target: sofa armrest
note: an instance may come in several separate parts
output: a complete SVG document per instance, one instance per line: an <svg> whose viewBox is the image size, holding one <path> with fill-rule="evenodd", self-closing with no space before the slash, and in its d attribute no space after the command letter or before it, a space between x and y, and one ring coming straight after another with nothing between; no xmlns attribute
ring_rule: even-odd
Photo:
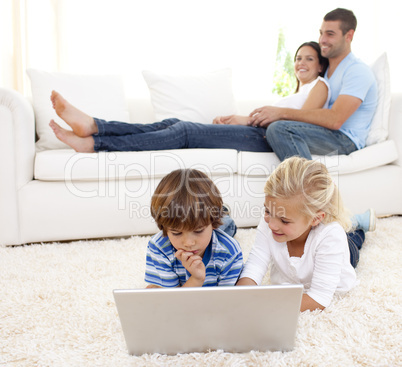
<svg viewBox="0 0 402 367"><path fill-rule="evenodd" d="M9 89L0 88L0 200L0 225L1 239L0 244L13 244L19 233L19 225L18 190L33 179L33 171L35 152L35 121L32 105L19 93Z"/></svg>
<svg viewBox="0 0 402 367"><path fill-rule="evenodd" d="M395 141L398 153L399 158L397 159L395 163L402 167L402 93L393 93L391 103L389 121L389 138Z"/></svg>

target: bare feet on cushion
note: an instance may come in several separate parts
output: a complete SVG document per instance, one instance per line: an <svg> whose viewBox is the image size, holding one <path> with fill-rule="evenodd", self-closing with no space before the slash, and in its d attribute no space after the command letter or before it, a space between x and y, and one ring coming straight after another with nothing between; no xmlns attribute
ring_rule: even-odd
<svg viewBox="0 0 402 367"><path fill-rule="evenodd" d="M93 118L78 109L72 105L66 100L56 91L52 91L51 98L52 105L56 112L58 116L64 120L72 129L76 136L85 138L97 133L98 129L96 124Z"/></svg>
<svg viewBox="0 0 402 367"><path fill-rule="evenodd" d="M92 136L84 137L79 137L72 131L67 130L60 127L53 119L49 124L56 136L59 140L73 148L77 152L85 152L90 153L94 152L94 140Z"/></svg>
<svg viewBox="0 0 402 367"><path fill-rule="evenodd" d="M216 117L213 121L213 124L217 124L234 125L243 125L247 126L250 119L248 116L232 115L228 115L230 116L220 116Z"/></svg>

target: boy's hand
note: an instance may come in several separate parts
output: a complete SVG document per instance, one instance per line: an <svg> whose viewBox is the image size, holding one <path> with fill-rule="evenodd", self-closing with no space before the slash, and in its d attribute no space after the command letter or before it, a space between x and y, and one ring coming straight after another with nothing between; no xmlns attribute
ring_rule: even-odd
<svg viewBox="0 0 402 367"><path fill-rule="evenodd" d="M190 286L202 286L204 282L206 273L205 265L203 263L201 257L193 253L182 250L178 250L175 255L176 258L181 261L186 270L190 273L195 283Z"/></svg>

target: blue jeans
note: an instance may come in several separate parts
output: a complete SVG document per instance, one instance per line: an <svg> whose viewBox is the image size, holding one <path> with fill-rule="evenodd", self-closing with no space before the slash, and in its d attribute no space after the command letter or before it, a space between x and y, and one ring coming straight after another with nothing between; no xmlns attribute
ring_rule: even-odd
<svg viewBox="0 0 402 367"><path fill-rule="evenodd" d="M234 221L229 215L226 215L221 218L223 224L218 228L220 229L229 235L229 236L234 237L237 231L237 227Z"/></svg>
<svg viewBox="0 0 402 367"><path fill-rule="evenodd" d="M270 124L267 129L260 127L233 125L218 125L194 123L173 118L150 124L132 124L121 122L103 120L94 118L99 130L98 134L93 135L95 151L139 151L196 148L233 149L240 151L265 152L275 152L281 161L288 157L297 155L311 160L311 154L325 155L336 154L349 154L357 149L354 143L342 132L311 124L293 121L277 121Z"/></svg>
<svg viewBox="0 0 402 367"><path fill-rule="evenodd" d="M357 265L359 260L359 251L362 247L363 243L365 239L365 234L363 230L355 230L357 231L347 233L348 242L349 246L350 254L350 261L354 269Z"/></svg>
<svg viewBox="0 0 402 367"><path fill-rule="evenodd" d="M312 154L321 155L332 155L349 154L357 149L352 140L340 131L336 130L331 130L327 128L312 124L294 121L277 121L270 124L267 129L267 141L272 149L281 161L292 156L299 156L312 160Z"/></svg>
<svg viewBox="0 0 402 367"><path fill-rule="evenodd" d="M195 148L235 149L239 151L268 152L273 152L265 137L266 129L257 127L234 125L218 125L194 123L173 118L150 124L134 124L112 121L108 122L94 118L99 130L97 134L93 135L95 151L140 151Z"/></svg>

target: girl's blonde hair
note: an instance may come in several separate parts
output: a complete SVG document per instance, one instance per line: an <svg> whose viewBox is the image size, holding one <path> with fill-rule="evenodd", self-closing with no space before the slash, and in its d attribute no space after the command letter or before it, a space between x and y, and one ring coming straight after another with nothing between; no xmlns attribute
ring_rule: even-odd
<svg viewBox="0 0 402 367"><path fill-rule="evenodd" d="M300 197L300 201L302 213L310 219L315 218L318 212L321 211L325 213L322 223L328 223L336 221L347 231L351 230L352 224L350 219L350 215L343 205L338 189L332 179L325 165L319 162L298 157L292 157L285 160L272 172L267 181L264 188L264 194L275 198L288 199L296 196Z"/></svg>

